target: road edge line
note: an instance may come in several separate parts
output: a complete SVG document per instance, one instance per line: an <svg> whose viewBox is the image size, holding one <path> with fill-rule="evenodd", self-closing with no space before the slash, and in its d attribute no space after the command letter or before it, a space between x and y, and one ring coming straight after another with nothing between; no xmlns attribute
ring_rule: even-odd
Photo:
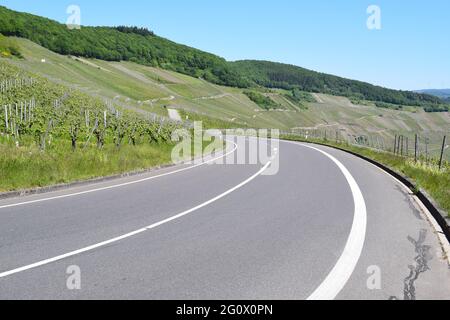
<svg viewBox="0 0 450 320"><path fill-rule="evenodd" d="M444 257L450 267L450 227L449 222L442 212L438 208L430 196L424 190L419 190L416 192L412 192L416 188L415 184L406 177L398 173L394 170L385 165L378 162L372 159L352 151L347 150L339 147L325 144L312 142L281 139L281 141L302 143L326 147L347 153L363 160L374 166L385 174L399 183L405 188L419 206L423 213L434 230L437 236L444 254Z"/></svg>
<svg viewBox="0 0 450 320"><path fill-rule="evenodd" d="M14 203L6 205L0 205L0 210L2 209L16 207L24 205L45 202L53 200L62 199L101 191L114 189L144 182L167 176L194 169L217 161L220 159L225 158L229 155L234 153L238 148L237 144L232 141L226 140L234 145L234 149L227 153L225 153L218 157L184 168L157 175L128 182L121 183L109 186L91 189L83 191L78 192L70 193L63 195L45 198ZM21 199L20 198L12 198L15 199Z"/></svg>
<svg viewBox="0 0 450 320"><path fill-rule="evenodd" d="M313 146L300 142L285 141L283 142L314 150L325 156L335 164L341 172L346 180L352 194L354 205L354 209L352 227L344 248L337 262L319 286L306 300L334 300L345 287L353 274L358 264L361 257L366 239L367 226L368 220L366 203L362 192L356 180L343 163L330 154Z"/></svg>

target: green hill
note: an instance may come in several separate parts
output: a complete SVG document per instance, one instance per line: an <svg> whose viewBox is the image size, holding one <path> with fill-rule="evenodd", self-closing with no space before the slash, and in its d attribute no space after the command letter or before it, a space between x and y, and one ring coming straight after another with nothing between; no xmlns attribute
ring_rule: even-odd
<svg viewBox="0 0 450 320"><path fill-rule="evenodd" d="M178 44L157 36L145 29L121 27L83 27L79 30L69 30L65 25L49 19L26 13L16 12L0 6L0 33L7 36L14 36L26 38L44 47L61 54L68 54L90 58L95 58L110 61L132 61L147 65L156 66L202 78L215 83L236 86L249 86L248 82L243 84L240 76L233 72L225 60L217 56L186 46Z"/></svg>
<svg viewBox="0 0 450 320"><path fill-rule="evenodd" d="M289 65L262 61L250 61L228 62L223 58L187 46L181 45L155 35L150 31L144 28L130 27L83 27L79 30L70 30L64 25L52 20L26 13L16 12L0 6L0 33L5 35L26 38L48 49L60 54L99 59L107 61L130 61L145 65L178 72L208 81L212 83L231 87L246 88L261 86L269 88L294 89L311 92L345 96L355 100L366 100L394 104L393 108L397 109L398 105L421 106L427 111L448 111L448 105L444 105L442 100L433 96L405 91L399 91L387 89L360 82L320 73Z"/></svg>
<svg viewBox="0 0 450 320"><path fill-rule="evenodd" d="M427 111L448 111L448 106L443 105L443 102L438 98L427 94L423 94L406 91L400 91L388 89L362 82L316 72L301 68L296 66L265 61L244 60L246 61L238 61L233 63L235 70L248 80L256 83L261 86L271 88L281 88L290 90L296 88L304 91L320 93L325 93L340 96L345 96L354 99L366 100L408 106L421 106L426 107Z"/></svg>
<svg viewBox="0 0 450 320"><path fill-rule="evenodd" d="M13 40L0 34L0 57L5 57L7 58L15 56L16 57L21 58L22 56L18 47L17 43Z"/></svg>

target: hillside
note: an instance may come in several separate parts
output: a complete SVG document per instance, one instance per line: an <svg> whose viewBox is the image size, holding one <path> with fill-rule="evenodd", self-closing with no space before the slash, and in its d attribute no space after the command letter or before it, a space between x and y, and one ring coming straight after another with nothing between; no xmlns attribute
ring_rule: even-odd
<svg viewBox="0 0 450 320"><path fill-rule="evenodd" d="M0 34L0 57L7 57L5 58L12 57L16 57L21 58L22 56L18 47L16 41L13 40Z"/></svg>
<svg viewBox="0 0 450 320"><path fill-rule="evenodd" d="M419 106L426 107L427 111L448 111L448 106L442 105L444 103L438 98L430 95L403 91L392 90L362 82L316 72L301 68L296 66L266 61L259 61L247 60L245 61L238 61L233 63L235 70L248 80L256 83L261 86L272 88L277 88L290 89L297 88L304 91L330 94L340 96L345 96L354 99L366 100L408 106Z"/></svg>
<svg viewBox="0 0 450 320"><path fill-rule="evenodd" d="M147 65L156 66L202 78L215 83L237 86L248 86L247 82L243 83L238 75L232 71L225 60L217 56L186 46L178 44L157 36L150 32L141 32L145 29L118 27L84 27L79 30L70 30L64 25L52 20L30 14L16 12L0 6L0 33L7 36L16 36L26 38L53 51L64 55L68 54L90 58L95 58L110 61L132 61Z"/></svg>
<svg viewBox="0 0 450 320"><path fill-rule="evenodd" d="M203 120L207 126L218 128L235 127L278 128L285 131L292 130L328 130L333 136L337 129L341 136L347 138L375 135L388 141L393 139L395 134L409 134L416 132L427 136L435 146L433 151L438 151L442 135L450 131L450 113L426 113L421 109L406 107L401 111L377 108L374 104L362 105L351 101L347 98L318 93L310 94L296 91L295 98L291 90L270 89L241 89L215 85L206 81L175 72L125 61L118 62L61 55L48 50L28 40L17 38L9 38L17 44L25 59L2 59L27 71L43 76L52 81L81 91L95 97L110 101L124 108L150 115L154 114L168 117L168 109L175 109L185 118L192 120ZM265 108L265 103L270 101L271 107ZM251 101L250 94L257 102Z"/></svg>
<svg viewBox="0 0 450 320"><path fill-rule="evenodd" d="M182 45L157 36L147 29L128 27L83 27L79 30L70 30L63 24L41 17L25 13L16 12L0 6L0 33L5 35L26 38L54 52L66 55L72 55L87 58L93 58L109 61L128 61L169 70L204 79L209 82L230 87L247 88L259 86L292 90L296 88L303 91L344 96L354 99L375 101L405 106L422 106L427 111L448 111L448 105L443 105L441 100L430 95L386 89L361 82L315 72L294 66L262 61L249 61L229 62L215 55Z"/></svg>

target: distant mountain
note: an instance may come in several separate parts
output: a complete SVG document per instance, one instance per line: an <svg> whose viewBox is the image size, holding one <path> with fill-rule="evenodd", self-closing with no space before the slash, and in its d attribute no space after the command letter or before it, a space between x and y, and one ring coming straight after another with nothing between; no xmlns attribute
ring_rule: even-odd
<svg viewBox="0 0 450 320"><path fill-rule="evenodd" d="M415 91L419 93L432 95L440 98L445 100L446 99L450 99L450 89L424 89L426 90L421 90Z"/></svg>
<svg viewBox="0 0 450 320"><path fill-rule="evenodd" d="M368 100L383 103L385 107L404 105L421 106L427 111L449 111L449 105L444 105L442 100L434 96L408 91L400 91L388 89L361 82L312 71L295 66L263 61L248 61L228 62L221 57L162 38L145 28L123 26L117 27L83 27L79 30L69 30L65 25L49 19L26 13L16 12L0 5L0 33L6 36L14 36L28 39L52 51L65 55L70 55L112 61L131 61L145 65L153 66L175 71L206 80L210 82L222 85L244 88L260 86L271 88L297 89L305 91L345 96L358 100Z"/></svg>

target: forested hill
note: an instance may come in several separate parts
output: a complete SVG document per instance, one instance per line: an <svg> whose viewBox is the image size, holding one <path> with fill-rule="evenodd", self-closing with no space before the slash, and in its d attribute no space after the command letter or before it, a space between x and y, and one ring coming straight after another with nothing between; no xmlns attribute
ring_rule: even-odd
<svg viewBox="0 0 450 320"><path fill-rule="evenodd" d="M46 48L58 53L66 55L72 55L111 61L126 60L167 69L197 77L201 77L207 80L218 84L241 87L247 87L250 83L242 83L242 78L232 71L225 59L187 46L181 45L155 35L150 31L143 28L125 27L83 27L78 30L69 30L65 25L49 19L26 13L16 12L0 6L0 33L7 36L14 36L26 38Z"/></svg>
<svg viewBox="0 0 450 320"><path fill-rule="evenodd" d="M222 85L245 88L257 85L272 88L298 89L306 91L334 94L362 100L367 100L390 104L422 106L428 111L448 111L448 105L444 105L442 100L431 95L392 90L334 76L315 72L294 66L276 63L260 61L250 61L228 62L223 58L159 37L147 29L142 28L122 26L118 27L83 27L79 30L69 30L65 25L49 19L25 13L16 12L0 6L0 33L7 36L14 36L26 38L57 53L113 61L124 60L171 70L207 80L214 83Z"/></svg>
<svg viewBox="0 0 450 320"><path fill-rule="evenodd" d="M256 83L261 86L272 88L294 89L295 88L305 91L344 96L356 99L383 102L399 105L422 106L426 106L429 111L443 111L448 110L448 106L441 105L442 100L434 96L407 91L392 90L362 82L316 72L302 68L296 66L265 61L244 60L246 61L238 61L233 63L235 70L248 80Z"/></svg>

